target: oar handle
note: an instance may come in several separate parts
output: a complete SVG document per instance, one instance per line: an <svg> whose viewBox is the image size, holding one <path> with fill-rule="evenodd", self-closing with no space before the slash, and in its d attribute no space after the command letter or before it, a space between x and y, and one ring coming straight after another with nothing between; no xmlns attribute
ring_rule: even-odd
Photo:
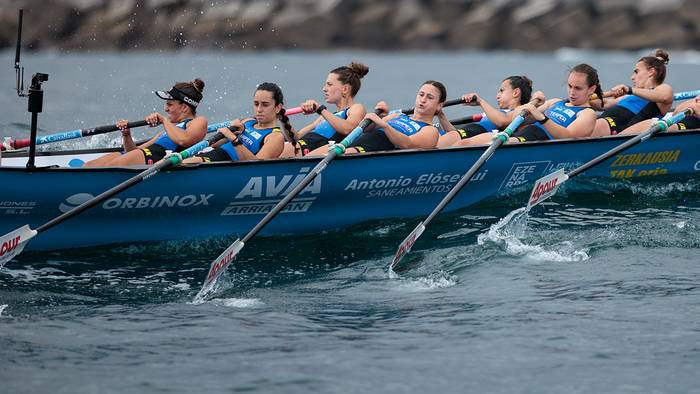
<svg viewBox="0 0 700 394"><path fill-rule="evenodd" d="M111 132L119 130L119 128L114 124L91 128L74 130L57 133L39 137L36 138L36 144L38 145L56 142L89 136ZM30 141L29 137L24 139L19 139L14 141L13 148L18 149L26 147L30 145ZM125 128L133 128L145 126L149 124L144 120L129 122Z"/></svg>
<svg viewBox="0 0 700 394"><path fill-rule="evenodd" d="M460 125L467 124L480 121L486 116L485 113L479 113L473 115L455 119L449 120L450 124L455 125ZM442 127L440 123L438 122L437 122L433 124L436 128L440 129Z"/></svg>
<svg viewBox="0 0 700 394"><path fill-rule="evenodd" d="M456 105L466 103L463 98L459 98L445 101L443 104L443 107L447 107ZM399 111L405 114L409 115L413 114L415 110L415 106L414 108L408 109L403 109ZM473 97L471 101L469 102L471 102L475 101L475 97Z"/></svg>

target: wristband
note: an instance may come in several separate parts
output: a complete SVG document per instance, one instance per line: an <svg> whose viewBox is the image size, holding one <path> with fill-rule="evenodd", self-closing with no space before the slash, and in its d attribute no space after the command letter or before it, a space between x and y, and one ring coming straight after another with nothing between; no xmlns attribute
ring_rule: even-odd
<svg viewBox="0 0 700 394"><path fill-rule="evenodd" d="M238 137L234 140L231 140L231 144L234 146L239 146L243 144Z"/></svg>
<svg viewBox="0 0 700 394"><path fill-rule="evenodd" d="M543 119L538 122L542 125L544 125L548 120L549 122L550 118L543 114Z"/></svg>
<svg viewBox="0 0 700 394"><path fill-rule="evenodd" d="M323 105L321 105L317 108L315 112L320 116L323 111L324 110L328 108L326 106L322 104Z"/></svg>
<svg viewBox="0 0 700 394"><path fill-rule="evenodd" d="M631 95L633 95L633 89L631 85L627 85L628 94Z"/></svg>

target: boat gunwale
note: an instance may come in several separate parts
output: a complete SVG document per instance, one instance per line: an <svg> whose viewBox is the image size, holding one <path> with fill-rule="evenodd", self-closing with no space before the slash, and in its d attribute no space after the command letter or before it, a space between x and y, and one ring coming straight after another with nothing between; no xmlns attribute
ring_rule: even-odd
<svg viewBox="0 0 700 394"><path fill-rule="evenodd" d="M473 150L485 150L489 145L474 145L472 146L455 146L443 148L427 149L407 149L370 152L359 154L337 156L336 160L358 160L364 158L368 158L388 156L400 156L420 154L436 154L444 152L457 152ZM296 157L243 161L226 161L180 165L166 170L171 171L195 170L201 168L258 165L267 165L271 163L308 162L319 162L324 156L308 156L306 157ZM123 172L136 173L144 171L150 166L143 165L124 167L60 167L55 165L36 167L30 170L24 166L0 166L0 171L45 172L61 172L65 171L76 172L88 171L101 172ZM635 134L615 135L575 139L571 138L541 141L529 141L516 144L504 144L498 149L515 149L536 146L545 146L573 144L583 142L595 142L605 140L627 140L636 136ZM95 148L84 150L50 151L37 152L37 156L43 156L47 157L56 156L112 152L119 151L119 148ZM700 134L700 129L692 129L658 133L653 138L665 138L677 136L681 134L686 135ZM12 151L1 154L5 158L25 157L27 151Z"/></svg>

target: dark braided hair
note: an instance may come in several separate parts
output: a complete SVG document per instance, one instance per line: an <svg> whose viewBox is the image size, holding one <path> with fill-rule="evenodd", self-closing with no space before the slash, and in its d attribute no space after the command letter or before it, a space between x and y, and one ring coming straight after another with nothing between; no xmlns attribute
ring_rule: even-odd
<svg viewBox="0 0 700 394"><path fill-rule="evenodd" d="M504 80L507 80L511 86L512 89L520 89L521 93L519 105L523 105L531 101L532 87L532 81L525 76L509 76Z"/></svg>
<svg viewBox="0 0 700 394"><path fill-rule="evenodd" d="M655 77L655 81L659 84L663 83L665 79L666 75L666 66L669 61L669 56L667 52L661 49L657 49L653 55L640 58L638 62L642 62L649 68L654 69L656 73Z"/></svg>
<svg viewBox="0 0 700 394"><path fill-rule="evenodd" d="M284 135L286 140L296 147L296 137L291 124L289 118L286 114L286 111L283 106L281 110L278 114L278 119L282 122L285 131ZM256 90L263 90L272 93L275 104L276 105L280 104L284 105L284 99L283 94L281 88L277 84L269 82L266 82L259 84Z"/></svg>
<svg viewBox="0 0 700 394"><path fill-rule="evenodd" d="M338 81L344 84L349 84L351 87L351 96L354 97L358 92L361 86L361 79L368 73L369 69L367 66L361 63L353 62L348 66L343 66L333 69L330 73L337 75Z"/></svg>
<svg viewBox="0 0 700 394"><path fill-rule="evenodd" d="M597 97L602 99L603 95L601 85L599 79L598 73L596 69L588 64L582 63L571 68L569 73L575 72L578 73L585 74L587 78L587 82L588 86L596 86L595 93Z"/></svg>

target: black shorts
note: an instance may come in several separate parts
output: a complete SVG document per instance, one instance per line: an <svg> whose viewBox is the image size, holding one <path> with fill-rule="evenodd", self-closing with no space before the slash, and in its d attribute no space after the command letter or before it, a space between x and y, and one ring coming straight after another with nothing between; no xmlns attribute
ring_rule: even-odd
<svg viewBox="0 0 700 394"><path fill-rule="evenodd" d="M144 156L144 160L146 165L151 165L159 161L165 157L167 153L166 148L158 144L153 144L146 148L140 149Z"/></svg>
<svg viewBox="0 0 700 394"><path fill-rule="evenodd" d="M299 139L298 143L301 149L302 156L306 155L312 151L318 148L328 144L328 141L332 140L338 143L342 141L345 137L336 132L330 139L314 132L309 132Z"/></svg>
<svg viewBox="0 0 700 394"><path fill-rule="evenodd" d="M229 154L224 150L220 148L216 148L212 150L207 152L197 154L195 157L201 157L204 162L210 162L229 161L233 161Z"/></svg>
<svg viewBox="0 0 700 394"><path fill-rule="evenodd" d="M473 137L477 135L489 132L491 130L487 130L482 126L478 124L467 124L464 128L456 130L462 140Z"/></svg>
<svg viewBox="0 0 700 394"><path fill-rule="evenodd" d="M367 152L382 151L395 150L396 148L387 137L384 132L374 129L363 133L348 147L357 149L360 152Z"/></svg>
<svg viewBox="0 0 700 394"><path fill-rule="evenodd" d="M521 142L532 141L542 141L551 140L548 134L540 128L535 125L531 124L515 132L512 136L517 139Z"/></svg>
<svg viewBox="0 0 700 394"><path fill-rule="evenodd" d="M681 121L677 123L679 130L687 130L700 129L700 119L696 116L691 116L685 118Z"/></svg>
<svg viewBox="0 0 700 394"><path fill-rule="evenodd" d="M617 105L603 112L598 118L606 120L609 126L611 131L611 135L614 135L628 127L631 123L630 122L636 115L631 111L626 108Z"/></svg>

